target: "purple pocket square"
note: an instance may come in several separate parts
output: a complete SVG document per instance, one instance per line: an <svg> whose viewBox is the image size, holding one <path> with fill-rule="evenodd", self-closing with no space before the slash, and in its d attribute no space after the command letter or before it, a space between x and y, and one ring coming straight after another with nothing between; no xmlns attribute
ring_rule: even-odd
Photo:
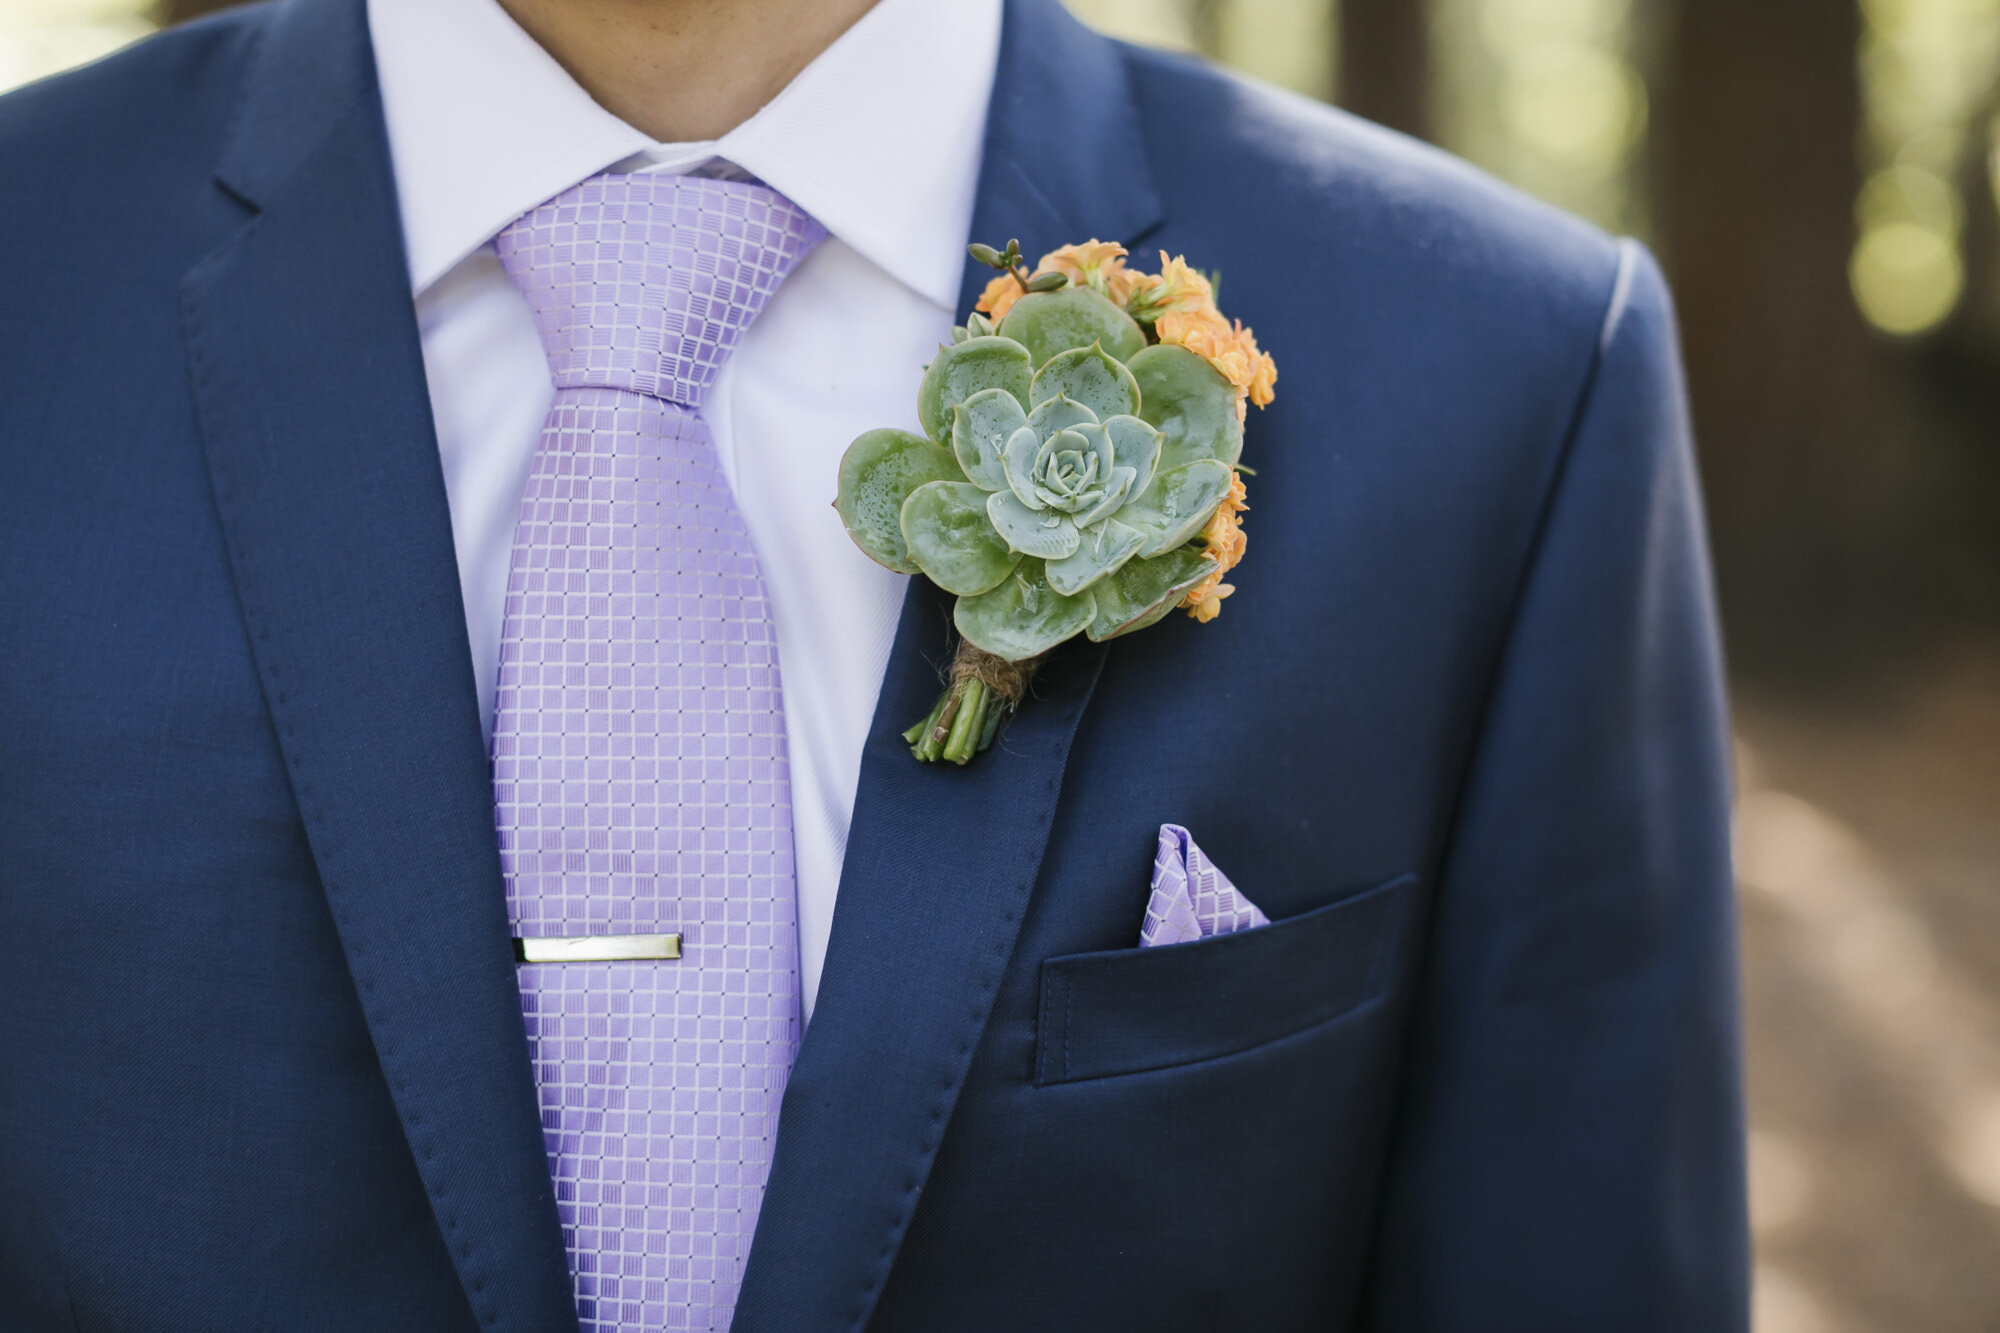
<svg viewBox="0 0 2000 1333"><path fill-rule="evenodd" d="M1161 826L1149 900L1139 942L1141 948L1182 943L1268 925L1270 920L1213 865L1182 826L1167 824Z"/></svg>

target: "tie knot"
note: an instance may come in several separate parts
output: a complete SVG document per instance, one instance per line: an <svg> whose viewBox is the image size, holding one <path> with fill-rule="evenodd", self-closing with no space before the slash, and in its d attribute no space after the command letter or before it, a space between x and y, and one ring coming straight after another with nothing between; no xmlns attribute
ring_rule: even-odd
<svg viewBox="0 0 2000 1333"><path fill-rule="evenodd" d="M780 283L827 232L786 197L763 185L660 174L603 174L584 181L512 222L496 239L497 256L531 305L557 387L604 387L628 390L698 408L720 366Z"/></svg>

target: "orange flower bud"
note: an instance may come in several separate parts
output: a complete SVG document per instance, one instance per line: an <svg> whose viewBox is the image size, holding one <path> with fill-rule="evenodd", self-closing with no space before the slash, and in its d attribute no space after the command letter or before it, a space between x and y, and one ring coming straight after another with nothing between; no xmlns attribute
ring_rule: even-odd
<svg viewBox="0 0 2000 1333"><path fill-rule="evenodd" d="M1021 285L1011 274L1002 273L990 280L974 308L998 323L1024 292Z"/></svg>

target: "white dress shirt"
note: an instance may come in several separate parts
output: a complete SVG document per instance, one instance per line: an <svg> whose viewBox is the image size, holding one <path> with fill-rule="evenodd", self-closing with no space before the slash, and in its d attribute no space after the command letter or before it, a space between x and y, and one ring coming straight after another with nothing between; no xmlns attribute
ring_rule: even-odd
<svg viewBox="0 0 2000 1333"><path fill-rule="evenodd" d="M748 173L797 202L832 233L779 289L723 367L702 410L764 569L775 622L790 758L804 1003L810 1013L823 963L865 742L908 580L874 564L852 544L831 504L841 453L855 436L878 425L915 429L919 374L953 324L999 41L1002 0L882 0L751 119L713 143L660 145L602 108L492 0L369 0L368 9L482 713L489 731L511 549L522 489L554 389L529 306L504 273L489 243L512 220L586 177L608 169Z"/></svg>

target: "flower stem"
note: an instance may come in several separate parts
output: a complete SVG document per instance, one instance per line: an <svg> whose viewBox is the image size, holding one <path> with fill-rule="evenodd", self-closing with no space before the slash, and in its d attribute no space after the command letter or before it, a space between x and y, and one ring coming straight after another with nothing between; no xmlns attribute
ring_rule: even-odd
<svg viewBox="0 0 2000 1333"><path fill-rule="evenodd" d="M977 746L978 752L983 752L992 744L1001 723L1006 714L1012 711L1013 705L997 698L989 702L986 722L981 731Z"/></svg>
<svg viewBox="0 0 2000 1333"><path fill-rule="evenodd" d="M984 683L974 677L962 683L961 704L942 751L942 757L960 765L968 761L976 751L976 742L983 733L988 691Z"/></svg>
<svg viewBox="0 0 2000 1333"><path fill-rule="evenodd" d="M943 707L930 731L924 738L924 759L934 761L940 756L963 704L963 688L955 687L948 693Z"/></svg>
<svg viewBox="0 0 2000 1333"><path fill-rule="evenodd" d="M965 642L960 644L953 666L952 681L922 721L901 733L915 758L928 763L943 760L962 765L992 746L1003 720L1015 709L1040 658L1018 663L988 656Z"/></svg>
<svg viewBox="0 0 2000 1333"><path fill-rule="evenodd" d="M927 735L936 724L950 697L950 692L941 695L929 714L920 722L902 733L903 739L914 747L919 747L921 738ZM919 753L918 758L924 757Z"/></svg>
<svg viewBox="0 0 2000 1333"><path fill-rule="evenodd" d="M902 734L915 758L927 762L943 760L962 765L991 746L1000 724L1012 706L998 697L985 682L970 676L955 681L941 696L925 719Z"/></svg>

